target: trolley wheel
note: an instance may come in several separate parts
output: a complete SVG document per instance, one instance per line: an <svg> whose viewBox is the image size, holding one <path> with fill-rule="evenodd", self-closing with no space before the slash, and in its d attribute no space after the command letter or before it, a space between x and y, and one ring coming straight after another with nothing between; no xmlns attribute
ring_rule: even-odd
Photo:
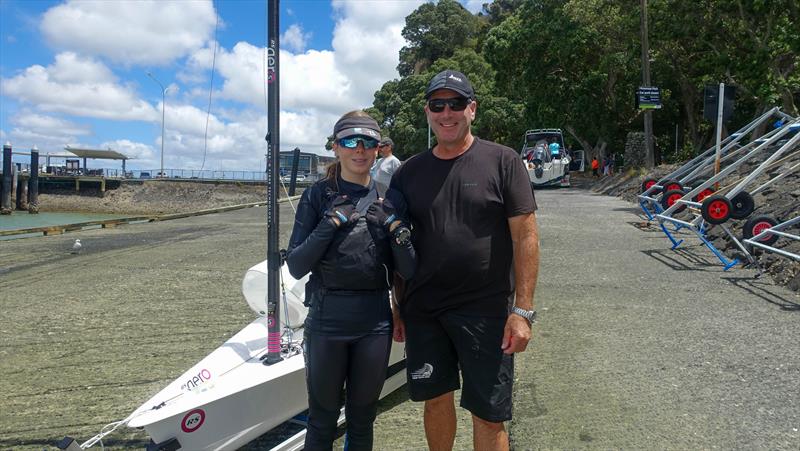
<svg viewBox="0 0 800 451"><path fill-rule="evenodd" d="M689 186L693 189L698 187L700 185L706 181L706 179L702 178L696 178L698 179L693 179L693 180L689 182Z"/></svg>
<svg viewBox="0 0 800 451"><path fill-rule="evenodd" d="M711 224L721 224L727 221L730 217L732 206L731 202L724 195L714 194L703 200L701 207L701 214L704 220Z"/></svg>
<svg viewBox="0 0 800 451"><path fill-rule="evenodd" d="M731 199L732 209L730 217L734 219L744 219L751 215L755 208L755 203L753 198L747 191L741 191Z"/></svg>
<svg viewBox="0 0 800 451"><path fill-rule="evenodd" d="M683 189L683 185L679 182L673 179L669 179L660 184L664 187L663 188L664 192L674 190L681 190Z"/></svg>
<svg viewBox="0 0 800 451"><path fill-rule="evenodd" d="M644 179L641 186L642 192L643 193L649 189L651 187L657 183L657 179L649 177ZM657 195L657 192L652 193Z"/></svg>
<svg viewBox="0 0 800 451"><path fill-rule="evenodd" d="M761 215L748 219L743 226L743 239L749 239L757 235L765 230L778 224L778 221L769 216ZM772 245L779 239L779 235L775 234L768 234L768 235L758 240L758 242L767 245Z"/></svg>
<svg viewBox="0 0 800 451"><path fill-rule="evenodd" d="M665 210L669 208L675 204L678 200L685 196L685 191L678 189L676 190L669 190L665 192L662 196L660 200L661 205ZM686 209L686 204L681 204L675 211L675 213L679 213Z"/></svg>
<svg viewBox="0 0 800 451"><path fill-rule="evenodd" d="M708 187L704 189L692 199L696 202L702 202L705 198L710 196L714 194L714 189L710 187Z"/></svg>

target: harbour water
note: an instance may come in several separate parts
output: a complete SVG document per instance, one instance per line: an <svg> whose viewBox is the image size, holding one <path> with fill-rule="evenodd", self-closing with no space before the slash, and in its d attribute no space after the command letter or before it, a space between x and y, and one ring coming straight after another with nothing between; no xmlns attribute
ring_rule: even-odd
<svg viewBox="0 0 800 451"><path fill-rule="evenodd" d="M30 214L25 211L13 211L11 215L0 215L0 231L69 224L93 221L122 218L130 215L85 213L61 212L41 212L37 214Z"/></svg>

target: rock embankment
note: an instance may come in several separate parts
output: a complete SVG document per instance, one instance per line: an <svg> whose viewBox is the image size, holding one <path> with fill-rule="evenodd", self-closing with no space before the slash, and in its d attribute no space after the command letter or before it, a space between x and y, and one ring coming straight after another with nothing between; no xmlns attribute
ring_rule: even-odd
<svg viewBox="0 0 800 451"><path fill-rule="evenodd" d="M800 216L800 172L796 171L754 195L755 209L750 216L767 215L781 222ZM642 182L648 177L661 178L675 171L680 165L662 165L649 172L639 171L631 171L595 181L590 185L593 191L622 198L631 202L637 202L637 196L641 191ZM800 291L800 262L776 254L756 249L752 252L761 266L777 283L786 286L795 291ZM728 258L736 258L742 261L747 261L746 257L735 244L720 227L711 226L708 231L708 235L714 246L724 252ZM787 160L761 175L745 187L746 192L752 191L777 175L788 171L791 166L797 163L796 158ZM748 175L757 167L757 163L743 165L735 174L728 177L721 182L721 189L731 188ZM773 246L795 254L800 254L800 242L781 237ZM726 224L738 239L742 240L742 228L746 220L729 220ZM686 211L675 216L684 219L692 217L690 212ZM787 232L797 235L799 230L795 228Z"/></svg>
<svg viewBox="0 0 800 451"><path fill-rule="evenodd" d="M161 214L180 213L262 201L266 199L266 189L264 185L223 183L175 182L156 180L137 184L123 184L114 190L107 190L103 196L96 192L77 194L73 191L63 191L39 195L40 211L59 211L120 214Z"/></svg>

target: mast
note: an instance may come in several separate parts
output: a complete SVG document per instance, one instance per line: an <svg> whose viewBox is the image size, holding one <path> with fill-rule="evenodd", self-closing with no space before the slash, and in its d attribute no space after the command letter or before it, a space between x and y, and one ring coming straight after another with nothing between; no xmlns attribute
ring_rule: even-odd
<svg viewBox="0 0 800 451"><path fill-rule="evenodd" d="M267 291L268 351L263 364L270 365L281 361L281 334L279 318L279 274L281 263L278 228L279 222L279 212L277 206L280 140L279 133L279 0L267 0L267 35L268 45L266 50L268 109L268 132L266 138L268 143L267 158L267 259L268 263L267 282Z"/></svg>

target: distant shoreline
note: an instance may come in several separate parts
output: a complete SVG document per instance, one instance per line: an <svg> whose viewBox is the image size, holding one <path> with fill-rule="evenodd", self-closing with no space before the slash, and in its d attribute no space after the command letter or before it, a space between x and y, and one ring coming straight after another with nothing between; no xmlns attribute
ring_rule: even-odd
<svg viewBox="0 0 800 451"><path fill-rule="evenodd" d="M266 196L265 187L261 185L243 184L217 184L186 182L153 181L140 184L125 184L115 189L107 190L103 195L98 191L94 191L78 193L68 190L39 194L39 210L43 212L63 212L101 214L140 215L156 215L180 213L265 201Z"/></svg>

